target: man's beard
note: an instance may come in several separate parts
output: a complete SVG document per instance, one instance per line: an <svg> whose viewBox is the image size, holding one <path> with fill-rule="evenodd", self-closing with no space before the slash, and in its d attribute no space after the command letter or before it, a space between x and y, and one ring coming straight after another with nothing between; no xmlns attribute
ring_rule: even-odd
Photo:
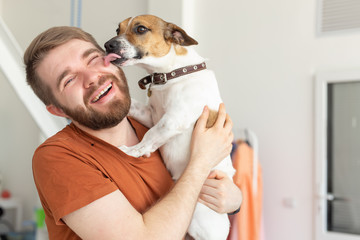
<svg viewBox="0 0 360 240"><path fill-rule="evenodd" d="M126 116L128 114L131 102L129 91L126 79L124 73L119 69L120 79L123 79L122 84L120 81L115 75L107 75L103 77L99 81L97 86L93 86L84 97L85 108L80 106L73 109L63 106L60 107L66 115L71 119L84 126L94 130L98 130L103 129L110 128L115 126L123 120ZM109 109L104 112L98 111L87 104L89 103L89 98L93 93L96 89L99 86L109 79L111 79L113 84L116 84L120 91L122 95L122 99L115 99L108 103L106 107Z"/></svg>

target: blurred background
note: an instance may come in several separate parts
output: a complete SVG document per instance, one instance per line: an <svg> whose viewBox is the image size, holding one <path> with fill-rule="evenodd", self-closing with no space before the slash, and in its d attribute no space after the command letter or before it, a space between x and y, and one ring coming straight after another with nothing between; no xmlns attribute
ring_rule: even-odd
<svg viewBox="0 0 360 240"><path fill-rule="evenodd" d="M105 0L101 1L89 0L78 1L72 0L59 1L51 0L0 0L0 15L4 24L13 37L19 49L23 52L35 36L52 26L71 25L80 27L94 36L101 46L116 34L117 24L128 17L147 13L156 15L185 29L199 44L196 49L207 61L208 68L214 70L225 105L234 123L235 138L242 138L242 129L249 128L257 137L259 162L262 168L263 198L262 205L263 225L265 240L306 240L315 239L317 206L317 200L315 140L316 97L315 80L318 73L332 71L338 72L360 69L360 32L356 27L352 30L343 30L321 28L322 5L320 0L281 0L265 1L225 0L221 1L209 0L186 0L176 1L154 0ZM33 219L34 207L38 206L38 196L32 178L31 163L32 155L44 136L28 107L5 73L3 68L0 72L0 171L3 189L8 189L12 196L20 201L22 212L21 222ZM132 97L145 102L145 92L138 88L137 81L147 74L142 69L135 67L125 67L125 71L127 75Z"/></svg>

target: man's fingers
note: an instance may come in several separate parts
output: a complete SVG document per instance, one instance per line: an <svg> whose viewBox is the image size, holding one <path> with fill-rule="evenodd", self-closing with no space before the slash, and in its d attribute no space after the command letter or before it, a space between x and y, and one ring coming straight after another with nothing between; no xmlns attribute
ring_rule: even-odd
<svg viewBox="0 0 360 240"><path fill-rule="evenodd" d="M231 148L232 148L232 144L234 139L234 135L232 131L230 131L229 134L229 144L231 144Z"/></svg>
<svg viewBox="0 0 360 240"><path fill-rule="evenodd" d="M200 195L209 195L215 197L217 196L217 187L216 183L211 182L207 182L210 180L207 180L206 186L204 185L201 190ZM212 180L215 181L217 180Z"/></svg>
<svg viewBox="0 0 360 240"><path fill-rule="evenodd" d="M199 198L198 202L202 203L203 204L213 210L217 212L218 212L218 207L216 205L203 200L200 198Z"/></svg>
<svg viewBox="0 0 360 240"><path fill-rule="evenodd" d="M224 123L226 119L226 115L227 116L224 103L221 103L219 106L218 115L217 119L214 125L215 126L219 128L223 128L224 127Z"/></svg>
<svg viewBox="0 0 360 240"><path fill-rule="evenodd" d="M223 178L227 176L224 172L216 169L214 170L212 170L209 175L208 178L209 179L214 179L218 180Z"/></svg>
<svg viewBox="0 0 360 240"><path fill-rule="evenodd" d="M216 178L217 174L217 171L216 170L212 170L208 176L208 179L212 179Z"/></svg>
<svg viewBox="0 0 360 240"><path fill-rule="evenodd" d="M226 116L224 126L224 128L228 129L226 130L231 130L233 126L233 123L229 115L227 113Z"/></svg>
<svg viewBox="0 0 360 240"><path fill-rule="evenodd" d="M205 106L202 113L198 119L195 126L200 127L200 129L204 129L206 126L207 120L209 116L209 110L207 106Z"/></svg>

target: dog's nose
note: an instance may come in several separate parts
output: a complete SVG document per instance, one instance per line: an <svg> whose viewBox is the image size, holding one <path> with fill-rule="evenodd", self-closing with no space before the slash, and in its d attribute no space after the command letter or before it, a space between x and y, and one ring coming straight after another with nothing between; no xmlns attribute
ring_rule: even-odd
<svg viewBox="0 0 360 240"><path fill-rule="evenodd" d="M105 48L108 53L110 53L114 52L118 49L119 45L119 43L116 39L112 39L108 41L104 44L104 46Z"/></svg>

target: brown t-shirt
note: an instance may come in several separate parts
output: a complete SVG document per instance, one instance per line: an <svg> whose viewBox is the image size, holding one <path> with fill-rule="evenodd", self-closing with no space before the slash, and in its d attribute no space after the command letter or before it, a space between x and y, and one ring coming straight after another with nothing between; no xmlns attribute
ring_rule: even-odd
<svg viewBox="0 0 360 240"><path fill-rule="evenodd" d="M74 124L70 124L58 133L44 142L35 152L33 159L33 173L35 182L46 217L46 222L49 234L50 240L69 239L80 239L60 218L118 189L122 192L135 209L141 213L145 211L169 191L173 184L171 177L164 165L158 151L154 152L149 158L131 158L116 147L88 134L77 128ZM139 139L142 139L147 129L136 121L129 119Z"/></svg>

